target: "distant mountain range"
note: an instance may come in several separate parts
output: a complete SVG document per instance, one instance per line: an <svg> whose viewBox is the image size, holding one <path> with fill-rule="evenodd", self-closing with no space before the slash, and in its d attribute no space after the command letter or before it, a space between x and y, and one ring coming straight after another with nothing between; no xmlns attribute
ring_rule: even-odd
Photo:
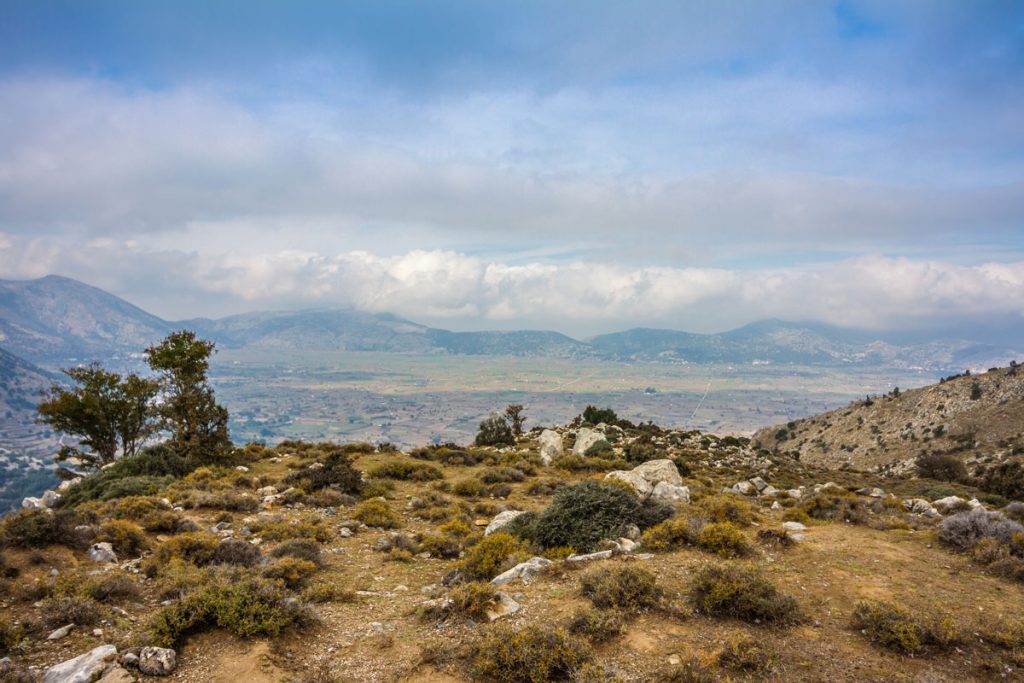
<svg viewBox="0 0 1024 683"><path fill-rule="evenodd" d="M910 340L819 324L764 320L720 334L697 334L670 330L638 328L579 341L553 331L507 331L455 332L426 326L391 315L338 309L246 313L213 320L165 321L101 289L56 275L29 281L0 281L0 347L43 366L139 352L174 329L188 328L226 348L262 348L286 351L341 350L436 354L503 355L679 363L774 363L828 366L870 366L915 367L941 371L1002 365L1024 355L1024 348L965 339Z"/></svg>

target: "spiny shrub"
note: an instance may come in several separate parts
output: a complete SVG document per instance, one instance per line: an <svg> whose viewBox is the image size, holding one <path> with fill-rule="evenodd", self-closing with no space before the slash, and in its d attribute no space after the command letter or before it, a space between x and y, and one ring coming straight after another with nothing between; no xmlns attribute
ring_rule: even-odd
<svg viewBox="0 0 1024 683"><path fill-rule="evenodd" d="M210 572L208 568L201 568L180 558L174 558L163 564L148 563L143 567L147 576L154 578L159 595L162 600L170 600L177 599L196 590L209 582Z"/></svg>
<svg viewBox="0 0 1024 683"><path fill-rule="evenodd" d="M127 574L122 571L114 570L87 578L81 586L79 591L98 602L109 602L121 599L129 599L138 597L141 591L139 585Z"/></svg>
<svg viewBox="0 0 1024 683"><path fill-rule="evenodd" d="M329 451L328 455L322 460L322 467L308 467L285 478L286 483L299 487L308 492L312 492L327 488L332 488L348 494L358 494L363 487L363 481L362 474L353 466L351 457L342 448L332 444L322 444L322 448Z"/></svg>
<svg viewBox="0 0 1024 683"><path fill-rule="evenodd" d="M604 567L594 570L583 576L581 583L581 594L590 599L595 606L601 608L616 608L628 611L639 611L659 606L664 596L664 592L657 584L656 576L645 568L627 565L619 567Z"/></svg>
<svg viewBox="0 0 1024 683"><path fill-rule="evenodd" d="M786 548L794 546L796 542L788 533L785 529L769 528L758 530L757 535L758 540L767 546Z"/></svg>
<svg viewBox="0 0 1024 683"><path fill-rule="evenodd" d="M1002 514L979 509L955 514L942 520L936 530L939 540L948 545L961 550L968 550L984 538L992 538L1004 544L1009 544L1014 533L1024 532L1024 526L1005 518Z"/></svg>
<svg viewBox="0 0 1024 683"><path fill-rule="evenodd" d="M488 467L479 476L480 480L485 483L491 484L513 482L521 482L525 480L526 475L519 469L512 467Z"/></svg>
<svg viewBox="0 0 1024 683"><path fill-rule="evenodd" d="M828 487L807 500L803 501L799 506L809 517L821 520L850 522L856 524L863 524L867 522L868 516L868 511L863 501L853 494Z"/></svg>
<svg viewBox="0 0 1024 683"><path fill-rule="evenodd" d="M946 453L922 454L914 461L919 477L951 482L961 482L968 479L968 473L964 464L956 455Z"/></svg>
<svg viewBox="0 0 1024 683"><path fill-rule="evenodd" d="M303 586L309 578L317 572L317 565L310 561L289 556L285 556L275 560L263 570L263 576L269 579L282 581L287 588L294 589Z"/></svg>
<svg viewBox="0 0 1024 683"><path fill-rule="evenodd" d="M660 670L652 680L656 683L715 683L720 679L713 670L710 663L696 655L691 655L680 664Z"/></svg>
<svg viewBox="0 0 1024 683"><path fill-rule="evenodd" d="M519 561L526 559L526 548L523 542L510 534L500 531L486 536L477 543L466 550L464 557L459 564L459 568L466 577L472 580L490 580Z"/></svg>
<svg viewBox="0 0 1024 683"><path fill-rule="evenodd" d="M862 601L857 604L852 616L852 626L862 632L870 641L886 648L907 654L918 653L927 646L933 646L939 649L945 649L955 643L958 637L958 632L955 624L951 619L943 618L929 622L895 603L884 601Z"/></svg>
<svg viewBox="0 0 1024 683"><path fill-rule="evenodd" d="M166 563L175 558L181 559L197 565L209 564L215 556L220 539L215 535L207 532L190 532L181 534L169 539L155 549L151 560L157 565Z"/></svg>
<svg viewBox="0 0 1024 683"><path fill-rule="evenodd" d="M368 472L372 477L411 481L428 481L442 479L444 474L436 467L427 463L413 462L402 460L391 460L375 467Z"/></svg>
<svg viewBox="0 0 1024 683"><path fill-rule="evenodd" d="M18 512L3 519L1 536L3 544L11 547L40 548L55 544L76 544L74 526L80 523L78 516L72 511L61 510L56 512L48 510L19 510Z"/></svg>
<svg viewBox="0 0 1024 683"><path fill-rule="evenodd" d="M211 560L212 564L225 564L246 567L252 567L260 564L263 558L259 547L241 539L225 539L218 544Z"/></svg>
<svg viewBox="0 0 1024 683"><path fill-rule="evenodd" d="M589 661L589 650L582 641L567 634L564 630L534 624L519 628L501 624L492 627L477 643L473 672L477 679L499 683L546 683L550 681L569 681L576 670Z"/></svg>
<svg viewBox="0 0 1024 683"><path fill-rule="evenodd" d="M752 549L746 538L737 526L731 522L713 522L704 526L698 534L697 545L703 549L728 559L745 556L751 554Z"/></svg>
<svg viewBox="0 0 1024 683"><path fill-rule="evenodd" d="M641 501L633 494L618 486L592 481L587 481L560 490L546 509L537 516L530 529L530 539L543 548L572 546L581 551L591 550L602 539L622 536L627 526L634 524L643 530L668 518L674 512L671 506L652 500Z"/></svg>
<svg viewBox="0 0 1024 683"><path fill-rule="evenodd" d="M681 516L667 520L649 528L643 534L642 541L644 548L658 552L671 551L689 545L696 545L699 534L705 523L704 518Z"/></svg>
<svg viewBox="0 0 1024 683"><path fill-rule="evenodd" d="M699 573L691 588L690 599L694 608L710 615L735 618L751 622L761 622L779 624L795 623L801 619L800 611L794 598L778 591L775 586L753 568L730 564L706 567Z"/></svg>
<svg viewBox="0 0 1024 683"><path fill-rule="evenodd" d="M154 496L129 496L106 504L109 515L114 518L127 519L138 522L150 515L157 512L168 511L169 507L161 499Z"/></svg>
<svg viewBox="0 0 1024 683"><path fill-rule="evenodd" d="M728 640L723 648L719 653L717 659L719 665L730 669L747 672L768 672L777 658L768 645L758 642L746 635L739 635Z"/></svg>
<svg viewBox="0 0 1024 683"><path fill-rule="evenodd" d="M353 510L353 517L367 526L386 529L397 528L401 525L401 517L393 511L385 500L381 498L374 498L361 503Z"/></svg>
<svg viewBox="0 0 1024 683"><path fill-rule="evenodd" d="M614 457L614 449L608 441L603 439L594 443L585 450L584 455L589 458L610 458Z"/></svg>
<svg viewBox="0 0 1024 683"><path fill-rule="evenodd" d="M123 519L116 519L106 522L101 528L99 538L103 541L110 542L116 554L120 556L137 557L148 548L149 543L145 533L141 527L134 523Z"/></svg>
<svg viewBox="0 0 1024 683"><path fill-rule="evenodd" d="M273 558L292 557L311 562L319 567L323 566L323 561L320 544L313 540L307 539L296 539L287 541L275 548L270 554Z"/></svg>
<svg viewBox="0 0 1024 683"><path fill-rule="evenodd" d="M211 627L223 628L241 637L265 636L274 637L287 627L309 623L313 618L305 606L289 597L279 586L272 582L249 579L237 582L212 584L157 613L151 623L154 644L165 647L173 647L188 633Z"/></svg>
<svg viewBox="0 0 1024 683"><path fill-rule="evenodd" d="M624 622L622 618L615 610L601 610L587 606L577 609L569 620L567 625L568 631L574 635L583 636L593 643L601 643L609 641L621 635L624 629Z"/></svg>
<svg viewBox="0 0 1024 683"><path fill-rule="evenodd" d="M305 516L289 516L272 518L253 525L253 530L263 539L267 541L283 541L295 539L312 539L321 543L326 542L332 538L332 531L325 521L319 517L311 515Z"/></svg>
<svg viewBox="0 0 1024 683"><path fill-rule="evenodd" d="M1019 500L1024 499L1024 464L1017 461L1012 461L989 467L984 473L980 486L984 491L1000 495L1005 498Z"/></svg>
<svg viewBox="0 0 1024 683"><path fill-rule="evenodd" d="M449 594L447 600L441 602L439 606L425 609L421 614L424 618L444 619L452 617L462 617L481 622L488 620L488 612L495 604L497 600L497 590L487 582L473 581L454 588Z"/></svg>
<svg viewBox="0 0 1024 683"><path fill-rule="evenodd" d="M729 522L742 527L749 526L753 520L754 514L751 504L744 498L736 494L728 493L720 493L701 500L698 507L707 518L714 522Z"/></svg>
<svg viewBox="0 0 1024 683"><path fill-rule="evenodd" d="M479 430L474 442L478 446L491 446L514 445L515 439L511 428L504 418L496 414L493 414L479 423Z"/></svg>
<svg viewBox="0 0 1024 683"><path fill-rule="evenodd" d="M608 458L594 457L587 457L573 453L569 453L559 458L554 462L554 467L571 472L605 472L613 470L620 469L622 465L622 461Z"/></svg>
<svg viewBox="0 0 1024 683"><path fill-rule="evenodd" d="M418 540L418 552L426 552L430 553L431 557L449 559L456 558L461 554L462 547L458 540L450 537L437 534L428 534L419 535Z"/></svg>
<svg viewBox="0 0 1024 683"><path fill-rule="evenodd" d="M452 492L457 495L465 497L472 498L480 496L483 490L483 485L478 479L472 478L467 478L455 482L452 488Z"/></svg>
<svg viewBox="0 0 1024 683"><path fill-rule="evenodd" d="M5 654L18 645L24 637L24 629L19 625L13 624L5 619L0 619L0 653ZM3 672L0 668L0 681L7 682L2 676ZM34 677L30 680L34 683L35 679Z"/></svg>
<svg viewBox="0 0 1024 683"><path fill-rule="evenodd" d="M644 443L637 441L628 445L625 450L625 457L628 462L635 464L641 464L650 460L659 458L659 454L657 449L652 443Z"/></svg>
<svg viewBox="0 0 1024 683"><path fill-rule="evenodd" d="M45 599L40 606L40 616L45 625L50 628L56 628L70 623L80 626L89 626L98 622L101 617L102 612L96 601L89 597L76 595L61 595Z"/></svg>
<svg viewBox="0 0 1024 683"><path fill-rule="evenodd" d="M64 494L59 504L62 508L72 508L86 501L93 500L104 501L131 496L146 496L153 495L190 471L191 467L183 456L177 453L169 445L161 444L145 448L133 457L119 459L108 467L87 477L72 485Z"/></svg>

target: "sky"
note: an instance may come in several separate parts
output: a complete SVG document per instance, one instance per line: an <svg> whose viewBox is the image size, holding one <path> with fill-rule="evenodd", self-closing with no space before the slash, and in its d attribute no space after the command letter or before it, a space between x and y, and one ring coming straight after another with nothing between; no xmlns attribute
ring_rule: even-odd
<svg viewBox="0 0 1024 683"><path fill-rule="evenodd" d="M388 312L451 329L545 328L582 336L640 326L717 332L765 317L819 321L867 329L930 330L1024 321L1024 2L893 1L547 2L262 1L7 0L0 5L0 279L27 279L57 273L101 287L169 320L252 311L336 306Z"/></svg>

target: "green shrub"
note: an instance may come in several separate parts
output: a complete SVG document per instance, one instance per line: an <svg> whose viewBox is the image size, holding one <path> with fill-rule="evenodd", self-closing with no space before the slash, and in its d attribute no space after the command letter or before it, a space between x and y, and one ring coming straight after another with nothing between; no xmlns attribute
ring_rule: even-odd
<svg viewBox="0 0 1024 683"><path fill-rule="evenodd" d="M653 444L639 441L636 441L629 444L625 449L624 454L627 461L633 464L641 464L650 460L661 458L657 448Z"/></svg>
<svg viewBox="0 0 1024 683"><path fill-rule="evenodd" d="M325 443L315 445L320 452L326 451L327 455L319 463L323 467L316 467L310 466L285 478L286 483L296 486L307 492L313 492L328 488L335 489L343 493L359 494L363 487L363 481L362 474L353 466L351 458L344 448L332 444Z"/></svg>
<svg viewBox="0 0 1024 683"><path fill-rule="evenodd" d="M259 547L241 539L228 539L220 541L217 546L210 563L247 567L259 565L263 558L262 553Z"/></svg>
<svg viewBox="0 0 1024 683"><path fill-rule="evenodd" d="M465 555L458 566L464 575L471 580L489 580L512 566L519 561L526 559L526 546L521 540L503 531L498 531L483 538L477 543L466 550Z"/></svg>
<svg viewBox="0 0 1024 683"><path fill-rule="evenodd" d="M1024 464L1018 461L1011 461L988 467L981 478L980 487L987 492L997 494L1005 498L1013 500L1024 500Z"/></svg>
<svg viewBox="0 0 1024 683"><path fill-rule="evenodd" d="M477 643L473 672L477 680L492 681L496 683L546 683L550 681L568 681L577 669L589 661L589 650L583 642L569 635L564 630L534 624L518 628L503 624L499 624L490 628Z"/></svg>
<svg viewBox="0 0 1024 683"><path fill-rule="evenodd" d="M283 541L295 539L312 539L322 543L326 542L332 538L332 530L325 521L316 515L305 515L303 516L288 516L272 518L253 525L252 530L259 534L261 538L267 541Z"/></svg>
<svg viewBox="0 0 1024 683"><path fill-rule="evenodd" d="M264 568L263 576L269 579L282 581L287 588L295 589L305 585L306 581L317 572L317 565L310 561L289 556L285 556L275 560Z"/></svg>
<svg viewBox="0 0 1024 683"><path fill-rule="evenodd" d="M510 467L492 467L484 470L479 477L482 482L490 484L512 482L522 482L525 478L525 474L518 469Z"/></svg>
<svg viewBox="0 0 1024 683"><path fill-rule="evenodd" d="M411 462L403 460L391 460L375 467L369 473L372 477L393 479L407 481L428 481L442 479L444 474L436 467L427 463Z"/></svg>
<svg viewBox="0 0 1024 683"><path fill-rule="evenodd" d="M23 509L3 519L2 524L2 538L5 545L13 547L34 548L42 548L50 545L67 542L69 536L69 528L72 515L66 512L61 514L46 510L27 510Z"/></svg>
<svg viewBox="0 0 1024 683"><path fill-rule="evenodd" d="M589 404L584 410L581 416L583 421L595 425L602 423L610 425L617 425L619 420L613 409L609 407L601 409Z"/></svg>
<svg viewBox="0 0 1024 683"><path fill-rule="evenodd" d="M186 634L211 627L222 628L241 637L265 636L275 637L287 627L309 623L312 618L307 608L291 599L273 582L249 579L237 582L212 584L157 613L150 624L154 645L173 648Z"/></svg>
<svg viewBox="0 0 1024 683"><path fill-rule="evenodd" d="M99 540L111 543L116 554L120 557L138 557L150 546L144 530L133 522L120 519L115 519L107 522L100 529Z"/></svg>
<svg viewBox="0 0 1024 683"><path fill-rule="evenodd" d="M479 423L479 430L474 442L478 446L491 446L514 445L515 439L511 428L504 418L496 414L493 414Z"/></svg>
<svg viewBox="0 0 1024 683"><path fill-rule="evenodd" d="M74 507L88 500L108 500L133 496L148 496L156 493L191 470L191 466L167 444L161 444L143 449L140 453L132 457L118 459L110 466L93 474L72 485L64 494L58 505L65 508Z"/></svg>
<svg viewBox="0 0 1024 683"><path fill-rule="evenodd" d="M706 522L701 518L681 516L669 519L647 529L644 533L642 538L643 548L658 552L663 552L675 550L688 545L696 545L699 534Z"/></svg>
<svg viewBox="0 0 1024 683"><path fill-rule="evenodd" d="M157 547L150 559L156 565L167 563L173 559L178 558L197 565L204 565L210 563L215 556L220 540L216 535L206 532L187 532L169 539Z"/></svg>
<svg viewBox="0 0 1024 683"><path fill-rule="evenodd" d="M586 457L573 453L569 453L559 458L554 462L554 467L571 472L605 472L613 470L620 469L622 465L622 461L608 458Z"/></svg>
<svg viewBox="0 0 1024 683"><path fill-rule="evenodd" d="M704 515L714 522L729 522L737 526L744 527L749 526L753 520L754 515L752 506L747 500L737 494L727 493L721 493L700 500L699 507Z"/></svg>
<svg viewBox="0 0 1024 683"><path fill-rule="evenodd" d="M421 613L424 618L444 619L452 617L461 617L484 623L488 620L488 612L497 602L497 590L488 583L477 581L471 581L455 588L448 594L448 599L443 601L438 606L428 608Z"/></svg>
<svg viewBox="0 0 1024 683"><path fill-rule="evenodd" d="M671 516L673 510L671 506L651 500L640 501L636 496L621 487L601 482L587 481L560 490L547 508L536 517L529 530L530 538L542 548L572 546L581 551L592 550L601 539L622 537L627 526L634 524L643 529L658 523Z"/></svg>
<svg viewBox="0 0 1024 683"><path fill-rule="evenodd" d="M115 570L88 577L79 588L80 592L94 600L103 603L125 599L137 598L141 592L139 585L135 582L129 574L119 570Z"/></svg>
<svg viewBox="0 0 1024 683"><path fill-rule="evenodd" d="M23 627L17 624L13 624L4 618L0 618L0 653L5 655L18 645L22 641L25 636Z"/></svg>
<svg viewBox="0 0 1024 683"><path fill-rule="evenodd" d="M49 628L57 628L72 623L78 626L91 626L99 621L102 615L101 609L97 602L88 596L70 595L60 595L43 600L40 606L40 616L44 624Z"/></svg>
<svg viewBox="0 0 1024 683"><path fill-rule="evenodd" d="M695 609L710 615L735 618L747 621L780 624L789 624L801 621L801 614L795 599L778 591L771 583L752 568L729 564L706 567L699 573L692 586L690 594L691 602Z"/></svg>
<svg viewBox="0 0 1024 683"><path fill-rule="evenodd" d="M483 485L478 479L472 478L468 478L457 481L453 486L452 492L457 495L470 498L479 497L483 490Z"/></svg>
<svg viewBox="0 0 1024 683"><path fill-rule="evenodd" d="M275 548L270 554L273 558L292 557L311 562L319 567L323 567L323 561L320 544L313 540L309 539L296 539L287 541Z"/></svg>
<svg viewBox="0 0 1024 683"><path fill-rule="evenodd" d="M386 529L397 528L401 525L401 517L393 511L385 500L380 498L374 498L361 503L353 510L353 517L367 526Z"/></svg>
<svg viewBox="0 0 1024 683"><path fill-rule="evenodd" d="M852 616L852 626L862 632L870 641L883 647L907 654L916 654L929 645L944 650L957 641L958 633L955 624L951 619L944 618L928 622L895 603L884 601L862 601L857 604Z"/></svg>
<svg viewBox="0 0 1024 683"><path fill-rule="evenodd" d="M459 557L462 547L458 541L450 537L437 534L421 534L418 539L418 552L428 552L433 557L437 558L450 559Z"/></svg>
<svg viewBox="0 0 1024 683"><path fill-rule="evenodd" d="M756 641L748 636L742 634L728 640L718 655L717 660L720 666L730 669L747 672L766 672L770 670L776 660L776 655L767 644Z"/></svg>
<svg viewBox="0 0 1024 683"><path fill-rule="evenodd" d="M601 643L609 641L621 635L624 630L624 621L617 611L609 610L601 610L590 607L583 607L576 610L568 623L568 631L574 635L583 636L593 643Z"/></svg>
<svg viewBox="0 0 1024 683"><path fill-rule="evenodd" d="M948 482L962 482L968 479L968 473L965 465L956 455L945 453L937 454L923 454L917 457L915 464L918 476Z"/></svg>
<svg viewBox="0 0 1024 683"><path fill-rule="evenodd" d="M749 555L752 550L746 538L736 525L731 522L713 522L704 526L698 534L697 545L703 549L728 559Z"/></svg>
<svg viewBox="0 0 1024 683"><path fill-rule="evenodd" d="M945 544L961 550L968 550L984 538L992 538L1003 544L1009 544L1014 534L1024 531L1024 526L1016 522L1006 519L1002 514L979 509L955 514L945 518L939 524L936 529L939 540Z"/></svg>
<svg viewBox="0 0 1024 683"><path fill-rule="evenodd" d="M604 457L609 458L614 457L614 449L610 443L606 440L602 439L592 444L583 454L588 458L600 458Z"/></svg>
<svg viewBox="0 0 1024 683"><path fill-rule="evenodd" d="M841 521L858 524L865 524L868 518L868 509L862 500L855 495L848 492L828 487L810 498L800 503L799 507L811 518L820 520L835 521Z"/></svg>
<svg viewBox="0 0 1024 683"><path fill-rule="evenodd" d="M618 567L604 567L594 570L583 576L581 584L581 594L590 599L595 606L601 608L616 608L627 611L636 611L659 607L664 596L664 592L657 584L657 579L653 573L641 567L626 565Z"/></svg>

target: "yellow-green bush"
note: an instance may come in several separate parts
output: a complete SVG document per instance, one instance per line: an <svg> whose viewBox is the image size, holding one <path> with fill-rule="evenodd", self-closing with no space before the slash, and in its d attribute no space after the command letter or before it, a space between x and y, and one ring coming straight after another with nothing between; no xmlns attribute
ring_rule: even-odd
<svg viewBox="0 0 1024 683"><path fill-rule="evenodd" d="M624 622L620 614L613 610L597 609L587 606L577 609L568 622L568 629L570 633L587 638L590 642L597 643L607 642L621 635L624 629Z"/></svg>
<svg viewBox="0 0 1024 683"><path fill-rule="evenodd" d="M353 510L353 517L367 526L386 529L397 528L401 525L401 517L393 511L385 500L378 498L374 498L361 503Z"/></svg>
<svg viewBox="0 0 1024 683"><path fill-rule="evenodd" d="M313 539L321 543L326 542L332 538L332 531L324 520L314 515L298 516L289 516L274 518L253 525L253 531L266 541L284 541L294 539Z"/></svg>
<svg viewBox="0 0 1024 683"><path fill-rule="evenodd" d="M721 493L700 500L698 507L712 522L730 522L741 527L749 526L754 519L754 512L750 503L744 498L736 494L728 493Z"/></svg>
<svg viewBox="0 0 1024 683"><path fill-rule="evenodd" d="M428 534L421 535L418 539L418 552L428 552L432 557L449 559L458 557L462 549L461 544L454 538L437 534Z"/></svg>
<svg viewBox="0 0 1024 683"><path fill-rule="evenodd" d="M466 577L472 580L489 580L520 561L527 559L526 546L521 540L507 533L499 531L483 538L467 550L462 560L459 564L459 568Z"/></svg>
<svg viewBox="0 0 1024 683"><path fill-rule="evenodd" d="M447 600L442 602L438 608L425 610L422 616L440 619L454 616L468 618L482 623L488 619L487 611L497 602L497 590L487 582L473 581L454 588L449 594Z"/></svg>
<svg viewBox="0 0 1024 683"><path fill-rule="evenodd" d="M729 639L719 653L717 659L719 665L726 668L747 672L766 672L770 670L777 658L774 652L767 644L756 641L748 636L742 634Z"/></svg>
<svg viewBox="0 0 1024 683"><path fill-rule="evenodd" d="M590 660L589 650L583 642L569 635L563 630L534 624L518 628L502 624L491 627L477 643L473 672L477 679L502 683L547 683L551 681L568 681L578 669Z"/></svg>
<svg viewBox="0 0 1024 683"><path fill-rule="evenodd" d="M705 525L700 531L697 540L699 547L725 558L734 558L749 555L752 549L746 538L737 526L731 522L713 522Z"/></svg>
<svg viewBox="0 0 1024 683"><path fill-rule="evenodd" d="M457 538L465 538L473 534L473 530L466 521L460 519L456 519L445 523L438 527L441 532Z"/></svg>
<svg viewBox="0 0 1024 683"><path fill-rule="evenodd" d="M275 560L266 567L263 572L264 577L274 580L281 580L289 589L295 589L305 585L306 581L317 572L317 565L307 560L289 556L285 556Z"/></svg>
<svg viewBox="0 0 1024 683"><path fill-rule="evenodd" d="M119 600L138 597L141 591L139 586L130 575L120 570L114 570L88 577L77 587L80 592L99 602L111 602Z"/></svg>
<svg viewBox="0 0 1024 683"><path fill-rule="evenodd" d="M49 628L56 628L71 623L80 626L89 626L98 622L102 615L102 611L96 601L87 596L75 595L60 595L43 600L39 608L42 621Z"/></svg>
<svg viewBox="0 0 1024 683"><path fill-rule="evenodd" d="M907 654L915 654L930 646L940 649L946 649L956 643L959 636L957 627L951 619L944 617L929 619L916 615L899 605L889 601L862 601L857 604L852 616L852 626L862 632L870 641L883 647Z"/></svg>
<svg viewBox="0 0 1024 683"><path fill-rule="evenodd" d="M658 552L665 552L674 550L687 545L695 545L701 528L705 523L699 518L681 516L669 519L646 530L642 537L643 548Z"/></svg>
<svg viewBox="0 0 1024 683"><path fill-rule="evenodd" d="M151 558L152 563L158 566L177 558L199 565L207 564L213 560L220 540L216 535L206 532L187 532L169 539L156 548Z"/></svg>
<svg viewBox="0 0 1024 683"><path fill-rule="evenodd" d="M115 553L122 557L137 557L148 548L149 544L146 534L140 526L130 521L122 519L116 519L106 522L100 529L99 540L110 542L114 549Z"/></svg>
<svg viewBox="0 0 1024 683"><path fill-rule="evenodd" d="M705 567L697 576L691 588L690 597L693 608L710 615L735 618L747 621L783 624L795 623L801 619L801 613L795 599L778 591L769 581L753 568L732 564Z"/></svg>
<svg viewBox="0 0 1024 683"><path fill-rule="evenodd" d="M601 608L615 608L627 611L636 611L658 607L662 602L665 593L657 584L656 576L649 570L638 566L626 565L613 567L602 567L594 570L583 576L581 583L581 595L590 599L595 606Z"/></svg>
<svg viewBox="0 0 1024 683"><path fill-rule="evenodd" d="M479 497L483 491L483 485L478 479L472 478L466 478L453 483L452 492L460 496L472 498Z"/></svg>

